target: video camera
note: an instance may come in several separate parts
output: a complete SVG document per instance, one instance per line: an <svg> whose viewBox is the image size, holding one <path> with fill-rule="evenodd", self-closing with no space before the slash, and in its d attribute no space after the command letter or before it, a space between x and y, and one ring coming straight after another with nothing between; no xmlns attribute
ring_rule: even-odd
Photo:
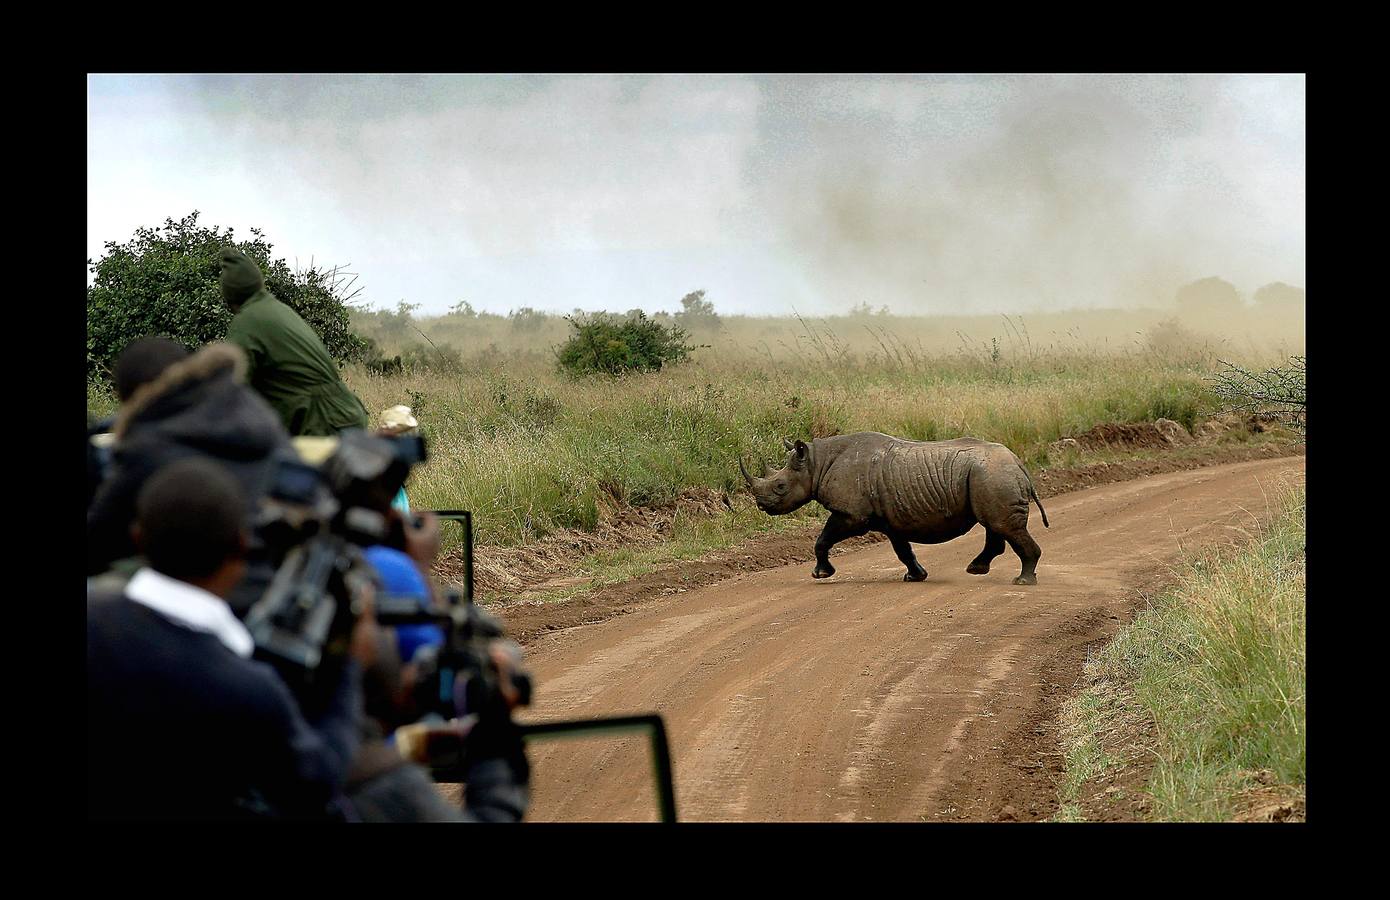
<svg viewBox="0 0 1390 900"><path fill-rule="evenodd" d="M336 664L346 656L349 635L376 577L362 550L376 544L404 548L400 521L386 514L413 467L428 458L422 437L386 438L349 430L321 467L290 459L282 459L273 471L257 529L278 569L268 588L244 620L254 640L258 657L273 664L302 699L328 699L322 694L336 684ZM472 603L472 519L466 512L442 514L462 522L465 533L465 590L448 589L442 606L424 610L416 599L376 595L375 616L382 627L429 623L442 627L445 644L423 650L414 661L417 668L416 706L422 716L434 715L447 720L474 714L492 715L501 696L496 667L488 654L496 641L516 660L510 686L519 694L518 705L530 705L531 680L519 667L520 648L504 639L502 625Z"/></svg>
<svg viewBox="0 0 1390 900"><path fill-rule="evenodd" d="M402 523L389 515L391 500L403 485L412 468L427 458L422 437L384 438L357 429L343 432L332 455L319 467L284 457L272 470L257 524L257 533L277 570L267 590L246 615L245 624L255 642L257 656L273 665L303 700L319 694L319 685L336 685L336 670L346 656L349 635L376 577L361 550L377 543L404 549L405 537Z"/></svg>
<svg viewBox="0 0 1390 900"><path fill-rule="evenodd" d="M529 768L522 745L523 732L511 719L512 706L530 706L532 694L532 678L521 666L521 647L506 638L500 623L473 603L471 568L471 517L465 512L444 514L461 519L465 534L465 590L451 588L444 592L443 607L423 611L415 598L378 598L377 621L384 626L431 624L440 626L446 638L442 646L422 648L411 660L417 671L412 712L417 724L404 730L420 729L425 741L422 755L439 781L464 781L470 760L497 756L507 760L521 782L527 781ZM472 719L466 742L452 730L432 731L431 720L439 724ZM509 683L504 690L492 653L498 649L510 656Z"/></svg>
<svg viewBox="0 0 1390 900"><path fill-rule="evenodd" d="M519 667L520 648L507 639L499 622L477 607L470 596L451 588L445 592L444 609L422 610L413 599L379 599L376 609L378 623L384 626L418 624L440 625L446 637L442 647L422 649L413 660L418 672L415 700L417 711L423 716L434 714L446 720L474 714L485 715L492 711L501 692L497 672L490 655L493 646L501 646L511 657L514 664L511 685L518 694L517 705L530 705L532 686L530 675Z"/></svg>
<svg viewBox="0 0 1390 900"><path fill-rule="evenodd" d="M377 543L404 549L404 530L399 520L388 515L390 505L412 468L427 458L422 438L385 438L349 430L321 468L286 459L275 468L257 529L278 568L270 586L244 619L260 658L275 666L309 712L337 684L337 668L346 657L349 635L377 578L362 550ZM533 679L520 668L520 647L505 639L501 624L473 603L473 537L469 512L441 510L434 515L461 523L464 533L464 585L444 592L442 605L422 610L418 599L376 595L375 614L380 625L437 624L445 633L444 645L417 655L416 706L422 719L458 720L477 717L466 741L446 740L436 748L426 736L426 756L437 782L465 781L469 758L505 757L525 780L529 768L522 745L528 741L637 731L648 735L662 821L676 821L674 783L664 723L658 714L515 724L491 652L499 647L513 657L509 688L518 707L530 705Z"/></svg>

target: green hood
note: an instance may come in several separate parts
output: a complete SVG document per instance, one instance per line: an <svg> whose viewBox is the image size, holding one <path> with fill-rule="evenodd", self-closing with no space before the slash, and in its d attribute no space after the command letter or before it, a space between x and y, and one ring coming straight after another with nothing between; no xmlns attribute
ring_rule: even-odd
<svg viewBox="0 0 1390 900"><path fill-rule="evenodd" d="M220 286L224 301L234 310L264 287L263 276L257 264L238 249L230 247L222 250L220 254Z"/></svg>

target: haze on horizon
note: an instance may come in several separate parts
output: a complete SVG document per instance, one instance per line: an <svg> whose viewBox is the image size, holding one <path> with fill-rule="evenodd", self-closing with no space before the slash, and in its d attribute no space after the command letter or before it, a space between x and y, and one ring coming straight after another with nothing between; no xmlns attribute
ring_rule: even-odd
<svg viewBox="0 0 1390 900"><path fill-rule="evenodd" d="M723 314L831 315L863 302L901 314L1026 312L1166 305L1180 284L1215 274L1246 295L1275 280L1305 287L1305 77L1301 75L576 75L90 75L88 101L88 258L100 258L104 244L199 209L203 224L260 229L290 263L349 264L369 306L389 309L403 299L433 316L466 299L478 311L678 309L681 296L700 288Z"/></svg>

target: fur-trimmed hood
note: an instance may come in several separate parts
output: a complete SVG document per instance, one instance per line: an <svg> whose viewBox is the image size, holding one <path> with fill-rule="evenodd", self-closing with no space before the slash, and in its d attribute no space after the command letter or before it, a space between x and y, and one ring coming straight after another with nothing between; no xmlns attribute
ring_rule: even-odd
<svg viewBox="0 0 1390 900"><path fill-rule="evenodd" d="M248 364L244 353L240 348L224 341L207 345L189 357L168 367L156 379L143 385L135 391L117 415L113 430L117 440L123 438L130 425L160 399L173 393L192 382L206 380L224 369L230 370L232 378L238 383L245 383Z"/></svg>
<svg viewBox="0 0 1390 900"><path fill-rule="evenodd" d="M130 534L130 523L135 519L138 494L146 480L165 465L186 457L201 457L218 462L237 478L248 498L258 497L278 458L293 453L288 434L278 415L262 397L244 383L246 364L241 350L226 344L212 344L166 369L158 378L138 389L123 407L113 430L116 437L109 474L101 485L88 510L88 575L101 573L114 561L136 553Z"/></svg>
<svg viewBox="0 0 1390 900"><path fill-rule="evenodd" d="M289 446L289 436L276 412L258 393L245 384L247 365L243 350L227 343L214 343L166 369L158 378L138 389L119 414L113 430L116 437L116 456L145 453L161 447L178 446L228 462L260 460L279 447Z"/></svg>

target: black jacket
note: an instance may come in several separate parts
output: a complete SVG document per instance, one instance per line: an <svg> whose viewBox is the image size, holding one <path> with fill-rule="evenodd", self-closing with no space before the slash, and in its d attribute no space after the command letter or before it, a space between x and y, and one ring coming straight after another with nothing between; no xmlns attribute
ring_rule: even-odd
<svg viewBox="0 0 1390 900"><path fill-rule="evenodd" d="M238 656L210 634L187 628L118 593L99 590L89 593L87 611L88 740L88 802L90 819L221 820L265 815L301 819L331 817L357 746L361 699L359 667L349 662L332 700L316 721L307 722L287 687L268 665Z"/></svg>
<svg viewBox="0 0 1390 900"><path fill-rule="evenodd" d="M87 431L87 508L90 509L105 476L105 462L103 458L103 451L99 450L91 441L95 436L108 432L114 426L115 416L110 416L88 426Z"/></svg>
<svg viewBox="0 0 1390 900"><path fill-rule="evenodd" d="M260 496L276 455L294 455L289 436L271 406L242 382L246 362L238 349L227 344L211 344L166 370L154 381L141 387L122 408L115 423L116 440L109 474L88 510L88 576L103 572L114 562L137 553L128 532L135 515L135 500L146 479L163 465L188 456L203 456L223 464L243 484L254 513L254 500Z"/></svg>

